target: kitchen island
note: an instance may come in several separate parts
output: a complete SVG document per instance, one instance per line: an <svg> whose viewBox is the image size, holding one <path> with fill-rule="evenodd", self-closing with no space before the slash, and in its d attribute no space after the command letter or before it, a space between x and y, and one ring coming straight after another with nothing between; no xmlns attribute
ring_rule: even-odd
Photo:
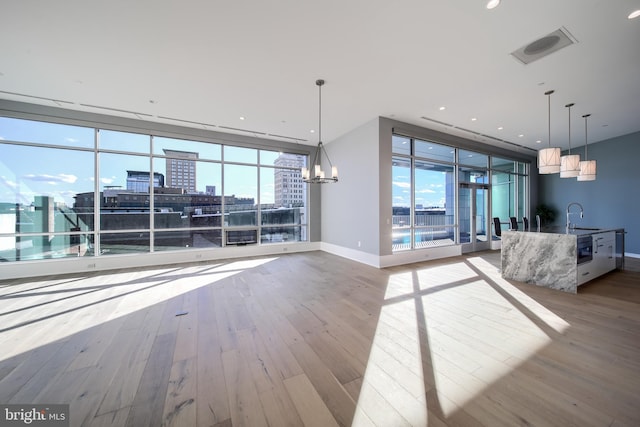
<svg viewBox="0 0 640 427"><path fill-rule="evenodd" d="M578 286L616 268L619 264L616 259L624 253L624 249L615 250L621 244L616 244L617 236L624 236L624 229L603 229L597 228L581 229L575 228L568 231L553 229L546 232L502 231L501 260L502 278L509 279L576 294Z"/></svg>

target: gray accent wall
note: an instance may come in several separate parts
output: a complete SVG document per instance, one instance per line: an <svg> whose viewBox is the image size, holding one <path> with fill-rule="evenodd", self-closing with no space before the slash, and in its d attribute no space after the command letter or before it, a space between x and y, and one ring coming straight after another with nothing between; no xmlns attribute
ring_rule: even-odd
<svg viewBox="0 0 640 427"><path fill-rule="evenodd" d="M579 202L584 208L584 219L576 215L571 216L572 223L598 227L624 228L627 232L625 240L626 252L640 256L640 163L640 132L635 133L588 145L588 159L597 161L597 177L595 181L580 182L573 178L560 178L558 174L550 175L539 175L539 184L538 201L551 206L557 211L555 225L566 226L566 206L572 202ZM584 147L572 150L572 154L578 153L584 161Z"/></svg>

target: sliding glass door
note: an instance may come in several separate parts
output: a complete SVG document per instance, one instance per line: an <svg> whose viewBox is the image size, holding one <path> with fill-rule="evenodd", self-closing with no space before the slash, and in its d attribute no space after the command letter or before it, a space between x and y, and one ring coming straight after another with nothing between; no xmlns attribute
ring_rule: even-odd
<svg viewBox="0 0 640 427"><path fill-rule="evenodd" d="M460 183L458 194L459 219L460 241L463 253L489 249L490 248L489 217L489 186L486 184L464 183Z"/></svg>

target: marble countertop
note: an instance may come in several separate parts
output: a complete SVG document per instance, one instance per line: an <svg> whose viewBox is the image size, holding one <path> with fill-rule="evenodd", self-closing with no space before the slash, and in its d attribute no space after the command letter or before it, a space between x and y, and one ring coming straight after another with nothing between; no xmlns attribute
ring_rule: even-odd
<svg viewBox="0 0 640 427"><path fill-rule="evenodd" d="M558 226L553 226L551 227L543 227L540 232L542 233L559 234L566 234L579 236L596 234L601 233L613 231L624 231L624 228L609 228L605 227L601 228L593 227L581 227L579 226L575 228L570 229L567 234L566 227ZM531 232L536 232L536 230L532 228Z"/></svg>

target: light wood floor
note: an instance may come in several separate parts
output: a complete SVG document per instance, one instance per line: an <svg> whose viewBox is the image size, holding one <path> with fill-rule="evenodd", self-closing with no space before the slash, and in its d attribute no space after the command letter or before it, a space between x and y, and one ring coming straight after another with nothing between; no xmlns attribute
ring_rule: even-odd
<svg viewBox="0 0 640 427"><path fill-rule="evenodd" d="M380 270L321 252L272 257L28 280L0 281L0 403L70 403L71 424L98 426L390 426L639 426L640 418L640 260L628 259L626 271L616 271L579 288L577 295L505 281L498 272L499 252L489 252Z"/></svg>

